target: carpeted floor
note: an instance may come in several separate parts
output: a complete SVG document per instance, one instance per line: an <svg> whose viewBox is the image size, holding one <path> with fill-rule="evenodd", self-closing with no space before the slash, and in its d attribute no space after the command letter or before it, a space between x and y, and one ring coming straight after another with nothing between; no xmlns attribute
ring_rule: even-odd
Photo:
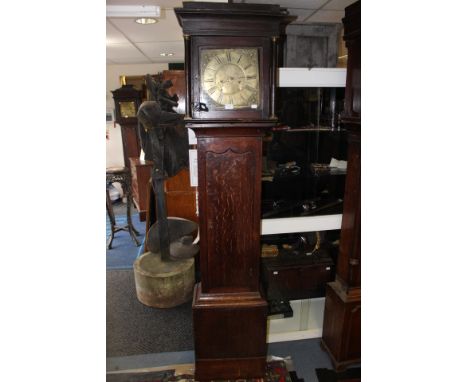
<svg viewBox="0 0 468 382"><path fill-rule="evenodd" d="M127 356L139 354L173 352L193 349L191 306L191 301L178 307L170 309L159 309L147 307L138 301L136 295L133 270L107 270L106 329L107 357Z"/></svg>
<svg viewBox="0 0 468 382"><path fill-rule="evenodd" d="M132 269L134 260L135 260L142 249L142 246L138 247L135 244L127 231L120 231L116 233L110 250L106 250L106 269ZM118 202L113 205L117 225L126 225L126 205L120 202ZM135 228L141 234L137 237L140 243L143 243L145 235L146 222L140 222L138 214L132 207L132 221ZM110 234L110 223L106 214L106 234L108 238Z"/></svg>

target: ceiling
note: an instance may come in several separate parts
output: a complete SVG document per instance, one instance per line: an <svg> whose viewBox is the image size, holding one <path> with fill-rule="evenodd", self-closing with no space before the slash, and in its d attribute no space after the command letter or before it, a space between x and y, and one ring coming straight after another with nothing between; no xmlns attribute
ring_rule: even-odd
<svg viewBox="0 0 468 382"><path fill-rule="evenodd" d="M184 62L184 51L182 31L178 23L173 8L182 6L182 0L107 0L107 5L159 5L161 9L161 15L156 24L141 25L136 23L133 18L106 18L106 50L107 64L143 64L177 62ZM304 24L315 23L340 23L344 15L344 8L357 0L279 0L275 1L257 0L234 0L235 3L251 3L278 4L289 9L290 14L298 16L296 23ZM173 56L167 57L161 56L161 53L173 53ZM219 0L216 2L228 2Z"/></svg>

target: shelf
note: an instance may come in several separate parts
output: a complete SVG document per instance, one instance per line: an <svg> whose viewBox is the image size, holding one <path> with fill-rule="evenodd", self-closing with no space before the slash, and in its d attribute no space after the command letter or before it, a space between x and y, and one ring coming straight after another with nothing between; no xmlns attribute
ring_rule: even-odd
<svg viewBox="0 0 468 382"><path fill-rule="evenodd" d="M284 218L262 219L261 222L261 235L266 235L286 233L307 232L334 230L341 229L342 214L337 214L333 215L324 215L316 216L298 217Z"/></svg>
<svg viewBox="0 0 468 382"><path fill-rule="evenodd" d="M326 127L315 127L313 128L294 128L283 130L290 133L299 132L335 132L339 133L347 131L345 129L341 129Z"/></svg>
<svg viewBox="0 0 468 382"><path fill-rule="evenodd" d="M288 126L284 125L283 126L275 127L270 130L274 131L278 131L291 133L302 132L338 132L336 133L346 132L346 129L337 128L333 128L325 126L310 127L292 128Z"/></svg>
<svg viewBox="0 0 468 382"><path fill-rule="evenodd" d="M346 68L279 68L279 87L345 87L346 83Z"/></svg>

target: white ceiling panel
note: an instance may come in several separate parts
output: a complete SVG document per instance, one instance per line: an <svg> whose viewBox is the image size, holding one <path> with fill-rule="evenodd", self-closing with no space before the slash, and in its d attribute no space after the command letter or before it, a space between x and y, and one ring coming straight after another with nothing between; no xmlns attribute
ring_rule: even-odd
<svg viewBox="0 0 468 382"><path fill-rule="evenodd" d="M318 23L341 23L344 16L344 11L324 10L320 10L315 13L309 18L307 19L307 23L317 22Z"/></svg>
<svg viewBox="0 0 468 382"><path fill-rule="evenodd" d="M176 19L175 13L171 10L166 10L164 18L160 18L157 23L144 25L136 23L133 19L123 18L114 18L110 20L118 30L123 31L127 38L131 41L136 43L147 42L170 41L183 41L183 36L182 31Z"/></svg>
<svg viewBox="0 0 468 382"><path fill-rule="evenodd" d="M165 57L163 57L159 54L164 53L172 53L175 55L168 57L169 61L178 61L184 59L184 41L176 42L168 42L150 43L152 42L144 43L138 43L136 44L141 51L154 62L167 62Z"/></svg>
<svg viewBox="0 0 468 382"><path fill-rule="evenodd" d="M143 25L135 23L133 19L115 18L109 19L106 24L107 30L107 59L112 63L116 63L181 62L184 58L183 38L182 31L177 21L173 8L182 6L182 0L106 0L107 5L159 5L161 9L161 17L157 24ZM289 9L292 15L299 16L295 23L340 23L344 15L344 8L356 0L245 0L246 3L278 4ZM172 52L175 56L167 57L159 56L164 52ZM235 0L236 4L244 0ZM227 2L227 0L219 0L219 2Z"/></svg>
<svg viewBox="0 0 468 382"><path fill-rule="evenodd" d="M124 35L114 27L111 23L107 22L106 23L106 44L112 44L127 43L128 41Z"/></svg>
<svg viewBox="0 0 468 382"><path fill-rule="evenodd" d="M353 3L357 1L358 0L331 0L330 2L325 5L322 9L323 10L342 10Z"/></svg>
<svg viewBox="0 0 468 382"><path fill-rule="evenodd" d="M289 9L290 15L297 16L297 18L294 23L300 23L304 21L304 19L308 17L312 12L310 9Z"/></svg>
<svg viewBox="0 0 468 382"><path fill-rule="evenodd" d="M145 58L131 58L127 57L125 58L109 60L108 61L109 64L116 64L120 65L129 64L149 64L153 62Z"/></svg>
<svg viewBox="0 0 468 382"><path fill-rule="evenodd" d="M123 60L129 60L129 63L133 63L136 61L146 62L150 62L136 47L129 43L123 44L108 44L106 51L106 57L110 60L115 62Z"/></svg>

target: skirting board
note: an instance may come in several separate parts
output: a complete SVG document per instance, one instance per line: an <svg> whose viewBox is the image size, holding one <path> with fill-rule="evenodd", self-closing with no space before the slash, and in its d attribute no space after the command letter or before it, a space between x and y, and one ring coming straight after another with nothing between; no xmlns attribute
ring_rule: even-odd
<svg viewBox="0 0 468 382"><path fill-rule="evenodd" d="M267 343L283 342L290 341L301 340L305 339L320 338L322 337L322 329L309 329L311 330L306 330L291 332L279 333L267 334Z"/></svg>
<svg viewBox="0 0 468 382"><path fill-rule="evenodd" d="M290 301L293 312L293 317L287 318L269 319L267 329L267 343L290 341L315 338L320 338L322 335L324 308L325 304L325 298L320 298Z"/></svg>

